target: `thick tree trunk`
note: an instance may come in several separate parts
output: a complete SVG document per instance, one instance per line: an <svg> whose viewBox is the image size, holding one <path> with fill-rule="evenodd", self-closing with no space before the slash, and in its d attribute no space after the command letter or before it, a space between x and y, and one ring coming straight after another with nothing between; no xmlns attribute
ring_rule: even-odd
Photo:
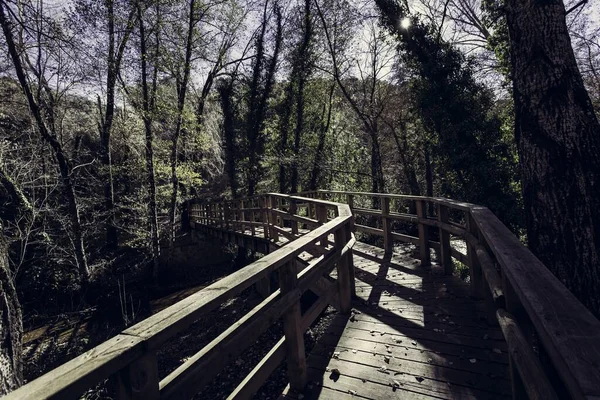
<svg viewBox="0 0 600 400"><path fill-rule="evenodd" d="M509 28L515 110L515 132L518 143L522 172L523 193L527 218L528 240L530 248L553 273L596 315L600 315L600 203L600 126L578 69L570 41L565 19L565 9L562 1L508 0L507 5L507 20Z"/></svg>
<svg viewBox="0 0 600 400"><path fill-rule="evenodd" d="M140 27L141 70L142 79L143 111L142 117L145 130L145 145L147 185L149 199L148 204L148 223L150 227L150 238L153 262L152 276L155 281L158 279L160 250L158 221L156 195L156 185L154 163L154 154L153 150L154 140L154 134L152 128L152 117L154 98L156 91L156 68L155 66L152 84L152 89L149 90L147 79L147 40L144 23L142 16L141 6L138 6L138 16ZM156 42L156 50L158 53L159 44L158 39Z"/></svg>
<svg viewBox="0 0 600 400"><path fill-rule="evenodd" d="M0 396L6 394L22 385L23 381L22 368L23 364L22 359L22 319L21 308L10 272L8 258L8 252L7 245L4 239L1 223L0 225Z"/></svg>
<svg viewBox="0 0 600 400"><path fill-rule="evenodd" d="M225 84L219 85L217 89L218 90L223 116L223 139L225 151L225 168L229 179L229 183L232 193L232 198L237 198L239 185L237 178L237 153L235 123L235 113L233 101L233 83L232 81Z"/></svg>
<svg viewBox="0 0 600 400"><path fill-rule="evenodd" d="M298 193L299 176L298 169L298 163L300 159L301 140L304 129L304 116L305 104L304 91L306 82L311 72L310 64L310 49L313 32L312 26L311 7L311 0L305 0L304 19L304 32L302 41L299 49L298 58L295 62L299 64L298 79L298 89L296 95L296 127L294 137L294 162L292 166L291 183L291 193Z"/></svg>

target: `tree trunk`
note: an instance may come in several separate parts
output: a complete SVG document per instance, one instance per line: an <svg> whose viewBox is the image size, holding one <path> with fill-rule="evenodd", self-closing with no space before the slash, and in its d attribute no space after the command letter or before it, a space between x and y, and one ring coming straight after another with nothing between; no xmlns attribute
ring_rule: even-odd
<svg viewBox="0 0 600 400"><path fill-rule="evenodd" d="M0 1L0 24L4 33L7 45L20 85L26 96L30 110L34 118L42 139L48 143L53 150L58 164L65 194L67 198L69 215L73 236L73 241L75 257L80 277L81 284L86 285L89 278L89 271L86 258L78 204L72 179L72 169L71 164L56 136L55 132L49 130L42 116L42 112L38 104L35 100L30 86L27 79L13 36L11 22L7 17L4 10L4 6Z"/></svg>
<svg viewBox="0 0 600 400"><path fill-rule="evenodd" d="M289 154L287 153L289 130L293 103L294 81L294 74L293 72L290 81L286 86L285 97L282 107L283 115L280 120L279 127L280 136L279 149L279 153L281 160L279 167L279 193L288 193L288 184L286 166Z"/></svg>
<svg viewBox="0 0 600 400"><path fill-rule="evenodd" d="M179 185L177 173L178 156L178 145L183 122L183 114L188 86L191 66L191 61L193 46L193 34L196 21L196 0L190 0L188 27L186 42L185 58L183 68L183 78L177 85L178 98L177 111L177 121L175 131L172 137L172 143L170 160L171 166L171 172L172 188L170 210L169 215L170 219L169 228L169 242L171 247L175 240L175 230L177 213L178 191Z"/></svg>
<svg viewBox="0 0 600 400"><path fill-rule="evenodd" d="M154 99L156 88L156 74L154 74L151 92L148 87L147 76L147 41L141 7L142 6L138 6L138 16L140 27L141 70L142 82L143 112L142 117L145 130L145 145L147 185L149 199L148 204L148 223L150 227L150 238L153 262L152 276L155 281L158 279L160 250L156 195L156 185L154 163L154 154L153 150L154 136L152 128L152 118ZM157 56L159 45L158 38L156 44Z"/></svg>
<svg viewBox="0 0 600 400"><path fill-rule="evenodd" d="M321 119L321 124L320 128L317 148L312 170L310 177L309 190L313 191L318 189L318 184L322 169L323 153L325 145L325 141L327 133L331 124L333 96L335 87L335 82L331 87L329 92L328 103L323 105L323 109ZM325 112L328 112L325 120Z"/></svg>
<svg viewBox="0 0 600 400"><path fill-rule="evenodd" d="M251 197L255 194L262 171L260 162L264 152L264 137L263 133L268 103L275 81L275 74L280 50L283 39L282 11L278 3L274 4L277 28L272 58L265 69L266 59L264 48L264 43L268 20L268 0L264 5L261 33L257 40L257 51L250 90L249 111L247 117L248 156L249 160L247 180L248 186L247 195ZM261 81L263 71L265 76Z"/></svg>
<svg viewBox="0 0 600 400"><path fill-rule="evenodd" d="M7 245L4 239L2 226L0 223L0 395L4 395L22 385L23 381L22 368L23 364L22 359L22 335L23 333L21 308L11 276L9 266Z"/></svg>
<svg viewBox="0 0 600 400"><path fill-rule="evenodd" d="M299 181L298 172L298 163L300 160L300 151L301 139L304 128L304 112L305 106L304 91L306 82L310 74L310 49L313 32L312 26L311 7L311 0L305 0L304 19L304 32L296 63L299 63L298 80L298 89L296 95L296 127L294 137L294 162L292 166L291 183L291 193L298 193L298 185Z"/></svg>
<svg viewBox="0 0 600 400"><path fill-rule="evenodd" d="M124 51L132 31L134 23L135 7L131 8L123 35L119 43L114 43L117 36L115 25L114 1L110 0L105 2L107 14L108 36L107 67L106 96L106 104L102 121L100 135L100 159L104 169L104 184L105 208L107 213L106 232L106 240L107 248L115 250L118 246L118 232L116 218L116 212L114 196L114 184L112 170L111 135L115 110L115 92L117 77L119 72Z"/></svg>
<svg viewBox="0 0 600 400"><path fill-rule="evenodd" d="M576 63L565 19L565 8L562 1L508 0L507 5L507 20L509 31L513 79L513 92L515 108L515 131L521 162L523 195L526 210L529 246L540 259L591 311L600 317L600 192L600 126Z"/></svg>

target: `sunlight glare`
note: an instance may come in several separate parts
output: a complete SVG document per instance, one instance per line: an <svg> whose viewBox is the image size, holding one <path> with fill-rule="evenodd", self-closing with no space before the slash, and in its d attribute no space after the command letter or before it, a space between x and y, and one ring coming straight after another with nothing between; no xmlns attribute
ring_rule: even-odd
<svg viewBox="0 0 600 400"><path fill-rule="evenodd" d="M411 25L411 23L410 18L406 17L401 20L400 25L402 29L408 29Z"/></svg>

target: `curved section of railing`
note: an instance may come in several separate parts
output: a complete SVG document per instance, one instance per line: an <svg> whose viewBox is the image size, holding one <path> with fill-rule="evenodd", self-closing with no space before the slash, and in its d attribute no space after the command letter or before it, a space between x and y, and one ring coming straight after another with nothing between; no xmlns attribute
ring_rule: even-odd
<svg viewBox="0 0 600 400"><path fill-rule="evenodd" d="M395 240L418 245L422 265L430 264L430 247L438 250L438 261L448 275L453 269L452 258L468 266L472 296L487 299L490 310L500 324L509 348L513 398L550 399L600 399L600 322L573 295L518 239L490 210L484 207L447 199L405 195L331 191L305 192L303 196L346 202L350 207L355 218L356 231L383 237L385 250L391 252ZM464 242L466 254L451 246L451 240ZM416 225L417 237L406 233L406 226Z"/></svg>
<svg viewBox="0 0 600 400"><path fill-rule="evenodd" d="M190 398L215 377L229 362L233 361L276 321L282 317L285 334L228 398L250 398L282 361L287 360L290 383L293 388L302 388L306 381L306 365L303 334L322 311L337 296L341 312L349 312L354 280L352 257L353 236L352 231L352 216L348 205L323 200L276 194L269 194L234 201L205 204L188 204L190 225L215 227L232 231L239 227L250 236L261 234L270 241L276 241L280 234L289 236L288 243L253 263L137 324L118 335L7 395L6 399L59 399L78 398L82 393L107 379L111 380L117 399L149 399ZM157 350L169 340L200 318L275 271L278 275L279 288L210 343L161 380L158 375ZM300 297L314 282L337 267L337 282L329 287L309 309L301 314ZM297 255L316 247L320 249L320 255L298 272L296 261Z"/></svg>

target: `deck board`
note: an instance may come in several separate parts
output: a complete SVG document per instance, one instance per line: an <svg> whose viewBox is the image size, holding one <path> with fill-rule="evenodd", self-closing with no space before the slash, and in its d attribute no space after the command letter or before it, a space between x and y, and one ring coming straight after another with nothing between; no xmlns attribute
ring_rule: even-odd
<svg viewBox="0 0 600 400"><path fill-rule="evenodd" d="M421 268L420 263L405 252L386 257L382 249L357 242L354 254L357 298L353 300L353 316L337 315L308 356L309 383L301 396L286 389L281 399L341 399L352 398L375 399L509 399L510 393L506 345L499 327L488 319L488 313L483 302L469 297L469 285L456 277L432 274L430 268Z"/></svg>

